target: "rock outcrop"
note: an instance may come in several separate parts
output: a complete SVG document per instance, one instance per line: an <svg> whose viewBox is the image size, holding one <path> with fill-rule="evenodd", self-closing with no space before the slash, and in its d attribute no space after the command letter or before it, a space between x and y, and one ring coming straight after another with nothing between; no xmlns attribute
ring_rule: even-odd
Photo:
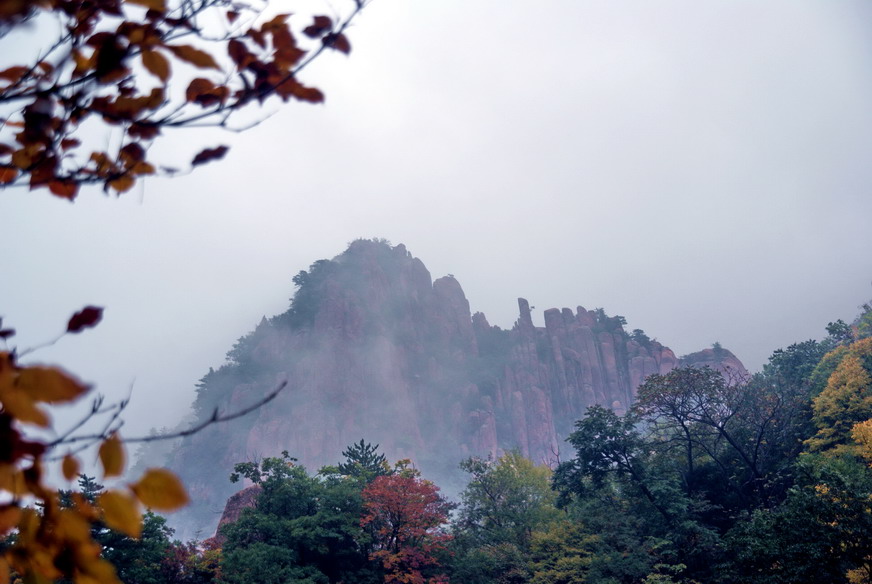
<svg viewBox="0 0 872 584"><path fill-rule="evenodd" d="M184 520L209 530L233 486L226 481L234 463L287 451L311 468L337 461L344 447L361 439L378 444L389 459L409 458L448 492L460 490L463 479L456 470L459 461L471 455L488 455L515 448L536 462L554 463L574 422L593 404L604 404L622 413L632 404L637 386L651 373L665 373L680 363L671 350L640 332L625 333L623 317L609 317L600 309L551 309L544 311L545 327L534 327L528 302L519 298L519 319L509 331L490 325L482 312L472 313L460 285L451 275L433 281L424 264L401 246L360 239L334 260L317 262L293 279L300 286L287 313L265 320L228 353L228 363L202 379L194 409L201 419L217 408L232 411L257 401L284 379L289 385L274 401L250 415L227 424L212 426L182 442L171 455L170 465L183 476L197 502ZM716 367L736 357L720 347L698 359Z"/></svg>

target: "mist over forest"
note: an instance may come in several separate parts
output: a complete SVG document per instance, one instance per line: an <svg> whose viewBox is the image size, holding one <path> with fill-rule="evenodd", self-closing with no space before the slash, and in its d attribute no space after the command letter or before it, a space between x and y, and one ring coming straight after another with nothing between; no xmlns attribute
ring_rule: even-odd
<svg viewBox="0 0 872 584"><path fill-rule="evenodd" d="M491 0L412 3L402 0L306 0L292 4L268 0L0 0L0 227L9 248L0 257L0 584L699 584L872 583L872 164L872 6L869 2L553 0L528 6Z"/></svg>

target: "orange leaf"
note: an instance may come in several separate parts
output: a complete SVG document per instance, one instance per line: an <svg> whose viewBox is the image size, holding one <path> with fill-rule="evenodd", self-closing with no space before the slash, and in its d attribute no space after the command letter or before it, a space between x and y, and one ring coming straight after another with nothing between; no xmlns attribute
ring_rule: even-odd
<svg viewBox="0 0 872 584"><path fill-rule="evenodd" d="M135 177L126 173L125 175L119 177L108 182L108 186L116 190L119 194L125 192L129 190L134 186L135 182Z"/></svg>
<svg viewBox="0 0 872 584"><path fill-rule="evenodd" d="M144 67L162 81L166 82L170 76L170 63L162 54L155 50L146 49L142 51L141 57Z"/></svg>
<svg viewBox="0 0 872 584"><path fill-rule="evenodd" d="M6 413L21 422L33 424L42 427L49 427L50 421L46 413L37 407L35 402L27 393L14 389L10 391L5 391L0 394L0 400Z"/></svg>
<svg viewBox="0 0 872 584"><path fill-rule="evenodd" d="M17 385L20 390L26 392L31 399L37 402L60 403L72 401L88 391L89 387L83 384L59 368L35 366L25 368L20 371Z"/></svg>
<svg viewBox="0 0 872 584"><path fill-rule="evenodd" d="M71 509L62 509L55 517L55 537L61 540L65 540L80 543L84 543L90 539L90 526L86 519L75 510Z"/></svg>
<svg viewBox="0 0 872 584"><path fill-rule="evenodd" d="M0 184L8 184L13 182L18 176L19 172L17 168L10 166L6 165L2 165L0 168Z"/></svg>
<svg viewBox="0 0 872 584"><path fill-rule="evenodd" d="M62 464L62 472L66 480L71 481L79 475L80 471L80 463L73 455L69 454L64 457Z"/></svg>
<svg viewBox="0 0 872 584"><path fill-rule="evenodd" d="M117 434L116 432L108 438L100 445L98 454L104 470L104 477L107 478L121 475L125 464L125 454L123 445Z"/></svg>
<svg viewBox="0 0 872 584"><path fill-rule="evenodd" d="M324 96L322 92L316 88L304 86L292 77L276 86L276 92L285 100L292 96L299 100L314 103L320 103L324 101Z"/></svg>
<svg viewBox="0 0 872 584"><path fill-rule="evenodd" d="M156 171L155 167L150 163L143 161L139 161L131 168L131 172L137 176L154 174Z"/></svg>
<svg viewBox="0 0 872 584"><path fill-rule="evenodd" d="M78 49L73 51L72 55L76 66L72 74L74 79L75 78L81 77L96 66L96 53L92 52L88 57L84 56L82 52Z"/></svg>
<svg viewBox="0 0 872 584"><path fill-rule="evenodd" d="M28 491L24 481L23 472L10 464L0 463L0 489L8 492L14 496L20 496L26 494Z"/></svg>
<svg viewBox="0 0 872 584"><path fill-rule="evenodd" d="M196 78L191 81L186 91L186 100L197 103L205 107L224 101L230 91L224 86L217 86L207 79L203 78Z"/></svg>
<svg viewBox="0 0 872 584"><path fill-rule="evenodd" d="M228 53L239 69L243 69L256 59L254 55L249 51L245 44L237 39L231 39L228 43Z"/></svg>
<svg viewBox="0 0 872 584"><path fill-rule="evenodd" d="M161 468L148 469L139 481L131 485L131 488L142 503L148 507L160 511L173 511L187 504L189 498L180 480L171 471Z"/></svg>
<svg viewBox="0 0 872 584"><path fill-rule="evenodd" d="M220 71L220 68L214 59L211 54L196 48L189 45L183 45L175 46L166 44L166 48L170 50L176 57L193 65L199 68L212 68Z"/></svg>
<svg viewBox="0 0 872 584"><path fill-rule="evenodd" d="M161 12L166 12L166 5L165 0L127 0L129 3L142 6L152 10L155 10Z"/></svg>
<svg viewBox="0 0 872 584"><path fill-rule="evenodd" d="M21 66L14 66L6 69L0 72L0 79L4 79L9 81L12 83L18 82L29 70L27 67Z"/></svg>
<svg viewBox="0 0 872 584"><path fill-rule="evenodd" d="M21 516L21 510L17 505L9 504L0 506L0 536L4 536L13 528L17 526Z"/></svg>
<svg viewBox="0 0 872 584"><path fill-rule="evenodd" d="M10 572L11 568L5 557L0 557L0 584L10 584Z"/></svg>
<svg viewBox="0 0 872 584"><path fill-rule="evenodd" d="M142 527L141 516L136 499L127 493L116 490L111 490L103 493L98 497L97 504L102 509L104 521L108 527L122 532L134 538L140 538Z"/></svg>
<svg viewBox="0 0 872 584"><path fill-rule="evenodd" d="M76 182L69 180L52 180L54 181L49 181L48 186L51 193L59 197L71 200L71 201L76 197L79 187L79 186Z"/></svg>

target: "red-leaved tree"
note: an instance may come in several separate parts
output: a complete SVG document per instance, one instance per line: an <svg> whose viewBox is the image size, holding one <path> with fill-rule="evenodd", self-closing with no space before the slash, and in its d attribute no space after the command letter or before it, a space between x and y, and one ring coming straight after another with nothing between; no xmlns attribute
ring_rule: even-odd
<svg viewBox="0 0 872 584"><path fill-rule="evenodd" d="M431 482L420 478L418 471L409 468L408 461L400 461L397 474L376 477L362 492L365 513L361 521L362 526L369 528L374 537L372 559L380 562L385 572L385 581L389 583L418 584L441 584L449 582L443 574L434 574L438 569L438 562L434 554L441 549L449 537L441 528L447 523L453 505L439 494L439 488Z"/></svg>

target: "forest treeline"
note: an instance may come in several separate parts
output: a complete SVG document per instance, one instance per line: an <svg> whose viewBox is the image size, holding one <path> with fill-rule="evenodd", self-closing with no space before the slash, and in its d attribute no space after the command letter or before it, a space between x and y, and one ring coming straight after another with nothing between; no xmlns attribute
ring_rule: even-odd
<svg viewBox="0 0 872 584"><path fill-rule="evenodd" d="M747 583L872 583L872 307L864 305L864 312L853 324L831 323L824 341L805 341L774 352L762 372L739 380L707 368L682 368L649 377L639 389L636 404L625 416L596 405L590 408L569 437L570 452L552 468L537 464L513 450L495 458L470 458L460 463L469 480L458 501L449 501L406 460L392 464L364 439L342 451L343 461L310 473L289 455L237 464L230 481L246 480L257 493L256 503L209 540L177 542L163 517L148 513L138 541L96 524L92 535L126 584L345 584L406 583L416 584ZM92 477L82 476L79 496L93 501L103 489Z"/></svg>

